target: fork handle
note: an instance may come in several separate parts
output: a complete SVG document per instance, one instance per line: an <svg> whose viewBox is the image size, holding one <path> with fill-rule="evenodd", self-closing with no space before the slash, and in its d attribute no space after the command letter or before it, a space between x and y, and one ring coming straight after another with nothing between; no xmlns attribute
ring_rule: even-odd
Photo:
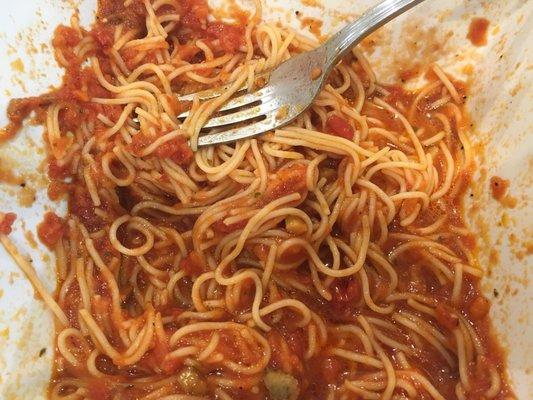
<svg viewBox="0 0 533 400"><path fill-rule="evenodd" d="M348 53L350 49L374 31L399 15L425 0L386 0L366 11L359 19L343 28L325 43L327 51L327 61L328 69L336 65L338 61Z"/></svg>

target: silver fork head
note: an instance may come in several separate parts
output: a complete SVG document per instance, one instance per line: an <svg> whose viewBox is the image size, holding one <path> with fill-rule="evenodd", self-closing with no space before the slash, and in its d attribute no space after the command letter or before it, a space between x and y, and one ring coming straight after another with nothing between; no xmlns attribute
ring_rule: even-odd
<svg viewBox="0 0 533 400"><path fill-rule="evenodd" d="M358 20L347 25L325 43L313 51L300 54L284 62L272 72L268 85L256 93L241 95L226 103L220 110L225 114L217 116L206 124L207 129L214 128L214 132L200 137L197 146L204 146L229 142L251 137L283 126L291 122L309 107L321 88L331 69L352 47L365 37L387 22L425 0L385 0L365 12ZM224 88L204 92L204 98L213 98L215 93L223 93Z"/></svg>
<svg viewBox="0 0 533 400"><path fill-rule="evenodd" d="M280 65L272 72L268 84L256 93L241 95L229 101L218 111L228 111L225 115L216 116L209 121L204 128L218 128L222 130L200 136L198 142L198 147L230 142L255 136L281 127L291 122L309 107L321 88L325 80L326 56L326 50L323 46L314 50L294 56Z"/></svg>

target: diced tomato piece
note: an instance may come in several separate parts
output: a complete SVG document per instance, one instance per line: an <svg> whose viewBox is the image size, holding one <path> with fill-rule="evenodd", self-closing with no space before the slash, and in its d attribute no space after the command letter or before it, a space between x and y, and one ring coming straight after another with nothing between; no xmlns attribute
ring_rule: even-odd
<svg viewBox="0 0 533 400"><path fill-rule="evenodd" d="M178 48L177 53L178 57L182 60L189 62L200 52L201 52L201 49L195 45L191 44L184 44Z"/></svg>
<svg viewBox="0 0 533 400"><path fill-rule="evenodd" d="M122 51L121 50L121 55L128 69L133 70L136 66L135 62L134 61L138 54L137 50L133 48L128 48Z"/></svg>
<svg viewBox="0 0 533 400"><path fill-rule="evenodd" d="M163 158L170 158L179 165L188 165L192 159L193 153L187 142L186 137L180 136L176 138L168 141L159 146L153 153L158 157Z"/></svg>
<svg viewBox="0 0 533 400"><path fill-rule="evenodd" d="M223 50L229 53L233 53L243 44L243 40L244 30L241 26L237 26L224 23L220 22L216 22L209 25L207 29L208 34L218 39Z"/></svg>
<svg viewBox="0 0 533 400"><path fill-rule="evenodd" d="M297 163L281 169L275 174L274 178L269 181L263 197L262 196L263 201L267 203L284 196L298 192L302 194L306 191L307 187L306 178L306 174L307 168L305 164Z"/></svg>
<svg viewBox="0 0 533 400"><path fill-rule="evenodd" d="M52 212L47 212L44 217L44 220L38 225L37 230L38 236L42 243L46 245L47 247L52 248L59 242L65 234L67 227L65 221Z"/></svg>
<svg viewBox="0 0 533 400"><path fill-rule="evenodd" d="M184 270L188 276L198 276L207 270L205 265L200 256L196 251L192 251L181 261L179 265L180 269Z"/></svg>
<svg viewBox="0 0 533 400"><path fill-rule="evenodd" d="M459 320L457 316L451 312L451 308L445 305L446 304L439 303L435 309L437 322L447 329L451 331L456 328L459 324Z"/></svg>
<svg viewBox="0 0 533 400"><path fill-rule="evenodd" d="M470 315L473 320L480 320L484 318L488 313L490 309L490 303L485 297L481 296L477 296L469 305L468 310Z"/></svg>
<svg viewBox="0 0 533 400"><path fill-rule="evenodd" d="M350 140L352 140L354 136L354 130L345 119L334 114L329 116L326 122L327 129L331 134Z"/></svg>
<svg viewBox="0 0 533 400"><path fill-rule="evenodd" d="M0 221L0 234L2 234L6 235L11 233L12 229L12 225L16 219L16 214L12 213L8 213L4 214Z"/></svg>

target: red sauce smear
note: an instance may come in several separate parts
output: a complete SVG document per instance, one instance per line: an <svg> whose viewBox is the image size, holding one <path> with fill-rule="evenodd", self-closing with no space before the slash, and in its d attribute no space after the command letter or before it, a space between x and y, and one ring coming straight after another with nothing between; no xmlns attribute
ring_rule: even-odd
<svg viewBox="0 0 533 400"><path fill-rule="evenodd" d="M12 213L7 213L2 216L4 217L0 217L0 234L2 234L6 235L11 233L12 229L12 225L13 223L16 219L16 214Z"/></svg>
<svg viewBox="0 0 533 400"><path fill-rule="evenodd" d="M490 22L490 21L485 18L481 18L473 18L471 22L469 27L469 31L467 37L471 42L474 45L479 47L487 44L487 32Z"/></svg>
<svg viewBox="0 0 533 400"><path fill-rule="evenodd" d="M490 185L492 197L497 200L500 201L504 198L507 193L509 186L509 180L507 180L497 176L493 176L490 180Z"/></svg>
<svg viewBox="0 0 533 400"><path fill-rule="evenodd" d="M493 176L490 180L490 185L492 197L500 203L505 207L511 208L515 208L518 202L516 198L512 196L508 193L510 184L509 181L496 176Z"/></svg>

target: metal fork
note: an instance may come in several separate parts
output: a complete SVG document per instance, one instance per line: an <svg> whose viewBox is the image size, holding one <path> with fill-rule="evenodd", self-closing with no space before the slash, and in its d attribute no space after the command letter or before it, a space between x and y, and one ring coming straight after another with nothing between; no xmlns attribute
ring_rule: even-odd
<svg viewBox="0 0 533 400"><path fill-rule="evenodd" d="M217 114L202 127L213 129L216 133L209 133L199 137L198 147L231 142L252 137L287 125L307 109L318 94L331 70L350 50L353 46L387 22L425 0L386 0L366 11L357 21L346 26L315 50L296 55L283 63L273 70L266 86L253 93L246 93L244 87L231 99L219 109ZM196 96L203 101L218 97L228 89L229 85L178 97L179 100L190 101ZM189 112L185 112L178 117L185 118Z"/></svg>

